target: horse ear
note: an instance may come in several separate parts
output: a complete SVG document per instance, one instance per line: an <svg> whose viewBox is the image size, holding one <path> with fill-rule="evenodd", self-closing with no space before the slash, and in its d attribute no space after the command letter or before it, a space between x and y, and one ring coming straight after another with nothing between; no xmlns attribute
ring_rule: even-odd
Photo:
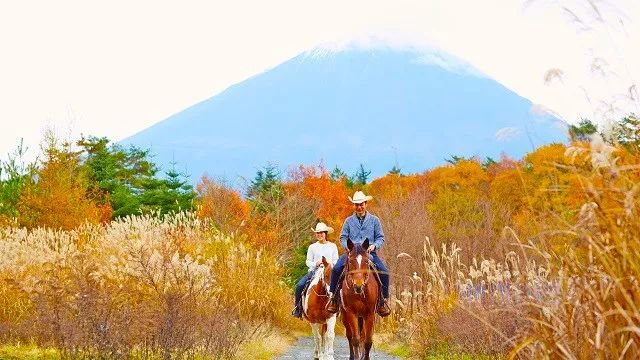
<svg viewBox="0 0 640 360"><path fill-rule="evenodd" d="M322 256L322 262L325 267L329 266L328 265L328 263L325 257L326 256Z"/></svg>
<svg viewBox="0 0 640 360"><path fill-rule="evenodd" d="M368 249L370 244L369 245L369 240L370 239L366 238L362 245L363 249L367 250Z"/></svg>
<svg viewBox="0 0 640 360"><path fill-rule="evenodd" d="M347 241L347 248L350 252L353 249L354 245L350 238L348 238Z"/></svg>

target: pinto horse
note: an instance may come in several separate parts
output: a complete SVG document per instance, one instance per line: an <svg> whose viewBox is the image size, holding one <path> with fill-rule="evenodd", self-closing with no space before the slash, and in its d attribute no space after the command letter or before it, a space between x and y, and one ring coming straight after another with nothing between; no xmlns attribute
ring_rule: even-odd
<svg viewBox="0 0 640 360"><path fill-rule="evenodd" d="M373 331L379 292L379 285L375 275L371 269L369 255L366 249L370 246L368 238L361 245L355 244L348 238L347 243L348 253L340 293L343 312L342 317L350 347L350 360L369 360L369 355L373 342Z"/></svg>
<svg viewBox="0 0 640 360"><path fill-rule="evenodd" d="M303 316L311 325L315 341L314 356L314 360L334 360L333 353L335 334L336 315L328 312L325 308L329 298L329 286L332 267L323 255L322 262L314 272L307 290L304 295L303 306Z"/></svg>

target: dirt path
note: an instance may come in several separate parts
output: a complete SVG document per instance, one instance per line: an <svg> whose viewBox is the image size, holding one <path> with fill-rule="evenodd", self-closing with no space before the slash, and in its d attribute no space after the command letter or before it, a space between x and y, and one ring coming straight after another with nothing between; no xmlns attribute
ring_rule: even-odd
<svg viewBox="0 0 640 360"><path fill-rule="evenodd" d="M299 337L297 343L286 353L276 358L276 360L285 360L294 359L298 360L303 359L313 359L313 348L314 346L312 337ZM342 336L336 336L334 347L334 356L336 360L341 359L349 359L349 349L346 337ZM376 351L374 342L374 347L371 352L370 357L377 360L399 360L400 358L391 355Z"/></svg>

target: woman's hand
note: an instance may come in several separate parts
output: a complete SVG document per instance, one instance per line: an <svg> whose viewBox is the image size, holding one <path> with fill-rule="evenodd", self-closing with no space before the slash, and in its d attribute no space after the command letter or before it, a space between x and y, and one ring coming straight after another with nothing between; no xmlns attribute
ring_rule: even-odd
<svg viewBox="0 0 640 360"><path fill-rule="evenodd" d="M376 248L375 245L373 245L373 244L369 246L367 250L367 252L370 252L375 251Z"/></svg>

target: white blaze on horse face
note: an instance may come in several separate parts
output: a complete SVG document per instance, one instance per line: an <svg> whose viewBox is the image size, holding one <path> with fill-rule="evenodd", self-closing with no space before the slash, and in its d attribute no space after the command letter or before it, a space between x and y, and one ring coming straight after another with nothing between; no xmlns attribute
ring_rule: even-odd
<svg viewBox="0 0 640 360"><path fill-rule="evenodd" d="M356 259L358 264L358 268L361 268L362 256L363 255L358 255Z"/></svg>

